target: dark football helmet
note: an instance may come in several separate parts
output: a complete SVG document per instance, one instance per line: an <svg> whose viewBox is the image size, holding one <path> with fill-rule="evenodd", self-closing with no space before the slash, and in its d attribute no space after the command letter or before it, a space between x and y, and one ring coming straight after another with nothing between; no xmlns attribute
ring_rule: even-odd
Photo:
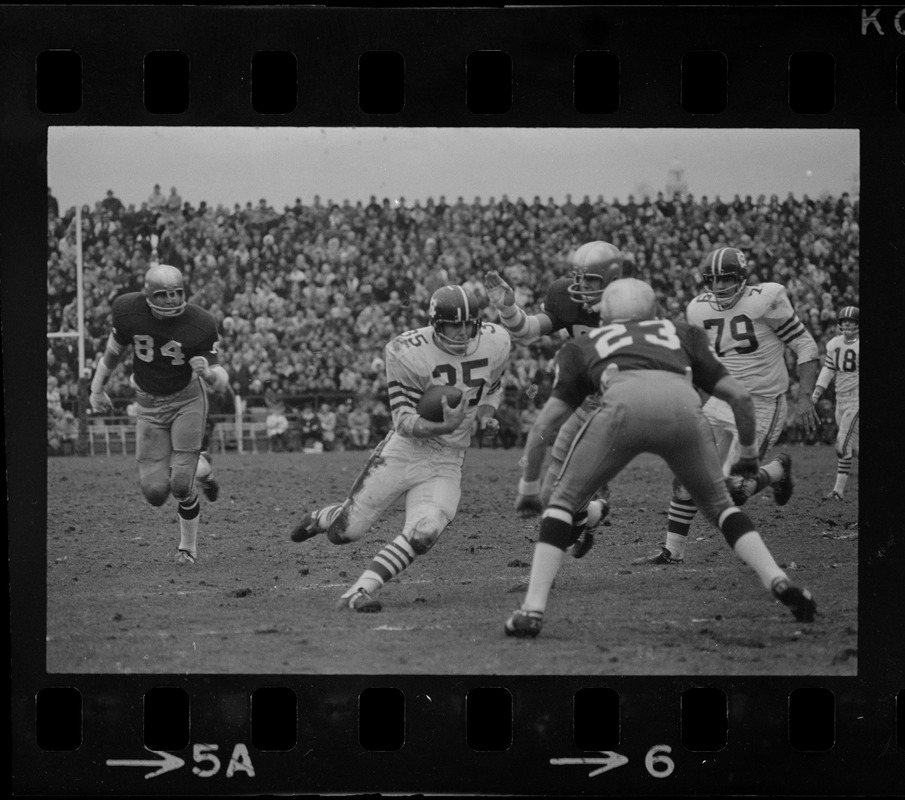
<svg viewBox="0 0 905 800"><path fill-rule="evenodd" d="M447 285L436 290L431 298L429 308L429 323L434 328L435 340L441 349L453 355L469 355L476 350L480 339L481 325L478 302L473 292L458 285Z"/></svg>
<svg viewBox="0 0 905 800"><path fill-rule="evenodd" d="M616 279L606 287L602 294L599 306L599 311L602 324L606 325L611 323L655 319L658 315L658 304L654 290L650 285L638 279L632 278Z"/></svg>
<svg viewBox="0 0 905 800"><path fill-rule="evenodd" d="M622 276L623 256L620 250L613 244L603 241L593 241L580 246L571 256L573 282L567 288L568 294L574 302L590 307L598 303L603 291L610 282Z"/></svg>
<svg viewBox="0 0 905 800"><path fill-rule="evenodd" d="M156 264L147 270L145 276L144 291L148 305L155 314L164 317L174 317L182 314L186 306L184 279L179 269L168 264Z"/></svg>
<svg viewBox="0 0 905 800"><path fill-rule="evenodd" d="M711 306L718 310L725 310L730 308L739 300L747 285L749 270L747 260L743 252L736 248L722 247L708 253L702 264L702 269L704 284L712 295Z"/></svg>
<svg viewBox="0 0 905 800"><path fill-rule="evenodd" d="M852 306L846 306L841 309L837 316L837 326L844 338L845 342L852 343L858 340L860 324L860 312L858 307Z"/></svg>

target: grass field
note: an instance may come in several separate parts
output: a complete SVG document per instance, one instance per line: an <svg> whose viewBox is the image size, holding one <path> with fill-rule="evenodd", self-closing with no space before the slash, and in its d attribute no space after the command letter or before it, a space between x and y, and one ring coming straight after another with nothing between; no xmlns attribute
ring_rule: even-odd
<svg viewBox="0 0 905 800"><path fill-rule="evenodd" d="M790 504L779 509L768 490L745 505L778 561L796 582L812 589L819 611L814 624L798 624L699 516L693 527L684 565L667 567L633 566L632 559L655 551L664 536L671 477L659 458L638 457L611 485L612 511L590 553L582 560L565 557L538 640L512 640L503 635L503 622L522 597L514 587L529 570L538 521L518 519L511 510L520 451L476 448L468 453L460 512L432 550L382 590L383 613L363 614L335 610L335 602L384 543L399 533L402 516L398 507L360 541L340 548L321 537L296 545L287 536L303 510L343 498L366 458L366 453L221 455L214 464L222 488L218 503L203 503L197 565L188 568L174 563L179 530L173 501L156 510L141 499L133 456L48 459L47 670L52 673L114 673L677 675L853 675L857 673L858 464L844 505L820 500L834 480L835 458L831 447L792 447L797 488Z"/></svg>

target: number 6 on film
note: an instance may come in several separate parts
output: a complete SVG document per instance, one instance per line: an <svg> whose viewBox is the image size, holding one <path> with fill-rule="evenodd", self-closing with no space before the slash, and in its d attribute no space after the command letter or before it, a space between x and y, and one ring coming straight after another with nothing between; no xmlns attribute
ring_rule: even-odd
<svg viewBox="0 0 905 800"><path fill-rule="evenodd" d="M661 744L653 747L648 751L645 757L645 766L652 777L659 778L665 778L671 775L675 768L674 761L666 755L662 755L662 753L671 753L671 746Z"/></svg>

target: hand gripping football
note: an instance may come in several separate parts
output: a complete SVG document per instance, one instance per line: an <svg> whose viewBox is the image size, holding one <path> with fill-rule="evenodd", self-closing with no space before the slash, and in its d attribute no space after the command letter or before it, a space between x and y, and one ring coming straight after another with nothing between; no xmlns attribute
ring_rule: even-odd
<svg viewBox="0 0 905 800"><path fill-rule="evenodd" d="M443 413L440 399L445 396L450 407L456 407L460 401L463 393L457 387L450 385L434 385L425 390L417 405L417 411L419 415L432 422L443 422Z"/></svg>

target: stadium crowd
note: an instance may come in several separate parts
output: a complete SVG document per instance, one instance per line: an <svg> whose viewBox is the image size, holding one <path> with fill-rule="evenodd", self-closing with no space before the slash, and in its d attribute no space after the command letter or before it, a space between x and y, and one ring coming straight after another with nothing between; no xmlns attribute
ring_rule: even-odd
<svg viewBox="0 0 905 800"><path fill-rule="evenodd" d="M110 189L103 200L80 208L87 365L103 352L113 299L121 293L141 290L142 275L153 262L169 263L184 271L191 301L213 312L220 326L221 361L245 410L282 411L296 426L274 446L311 448L366 447L390 424L382 348L397 332L426 325L428 300L436 287L458 282L475 291L489 320L497 319L493 306L487 306L482 276L497 269L516 290L516 302L530 313L539 310L548 284L569 272L568 254L584 242L602 238L617 245L627 257L627 273L651 283L669 317L680 318L689 300L702 291L701 259L720 242L741 248L749 258L753 281L775 281L784 284L800 316L822 348L834 334L836 310L859 302L859 202L857 197L734 196L731 200L688 194L607 200L585 196L580 202L500 197L414 200L324 201L318 197L276 210L265 199L229 206L185 203L174 186L167 195L156 185L145 203L125 206ZM553 381L550 362L562 340L555 336L513 350L501 415L503 434L494 446L517 446ZM48 332L76 331L77 216L74 206L62 213L48 188ZM72 415L80 413L77 339L48 337L48 439L51 452L69 452L62 443L72 438ZM111 375L106 389L123 417L133 397L127 361ZM315 419L332 414L340 419L314 433L298 428L306 405ZM817 439L833 442L832 393L817 408L826 424ZM233 398L212 397L212 416L234 414ZM348 418L368 416L372 435L352 434ZM793 400L797 389L794 355L787 350ZM791 417L785 439L800 442L802 435Z"/></svg>

